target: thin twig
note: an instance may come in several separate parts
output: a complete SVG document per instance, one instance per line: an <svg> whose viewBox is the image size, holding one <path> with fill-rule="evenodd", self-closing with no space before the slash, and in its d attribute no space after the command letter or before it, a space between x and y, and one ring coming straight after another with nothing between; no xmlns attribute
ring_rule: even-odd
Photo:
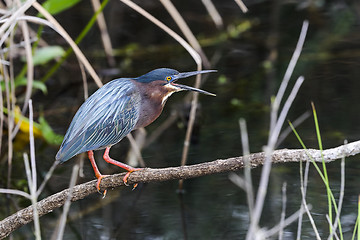
<svg viewBox="0 0 360 240"><path fill-rule="evenodd" d="M215 24L218 29L223 28L224 25L223 22L221 15L219 13L211 0L202 0L202 2L211 18Z"/></svg>
<svg viewBox="0 0 360 240"><path fill-rule="evenodd" d="M41 233L39 215L37 207L38 200L37 189L37 172L36 168L35 151L35 147L33 129L33 108L32 101L33 100L29 99L29 129L30 149L30 153L31 169L29 166L28 162L28 158L26 154L24 154L24 158L26 169L29 186L34 215L35 235L36 239L39 240L41 239Z"/></svg>
<svg viewBox="0 0 360 240"><path fill-rule="evenodd" d="M236 185L245 191L246 194L247 189L247 185L246 180L237 174L232 172L229 175L229 180L233 182ZM251 219L251 215L249 212L249 216ZM246 166L246 162L244 165ZM245 163L245 158L244 161Z"/></svg>
<svg viewBox="0 0 360 240"><path fill-rule="evenodd" d="M333 223L332 223L330 218L328 214L326 214L326 220L328 221L329 225L333 225ZM334 236L336 240L340 240L338 236L335 231L332 230L333 238Z"/></svg>
<svg viewBox="0 0 360 240"><path fill-rule="evenodd" d="M36 169L35 150L35 146L33 128L33 108L32 101L33 100L29 99L29 131L30 149L30 156L31 166L32 174L31 172L32 178L33 190L35 195L36 195L37 183L37 173Z"/></svg>
<svg viewBox="0 0 360 240"><path fill-rule="evenodd" d="M344 195L345 183L345 157L342 157L341 162L341 179L340 192L338 205L338 209L336 217L334 221L334 224L332 228L331 227L331 232L328 238L328 240L331 240L334 235L335 233L336 235L336 230L338 226L340 219ZM345 146L347 144L347 140L345 140L344 142Z"/></svg>
<svg viewBox="0 0 360 240"><path fill-rule="evenodd" d="M69 194L64 204L63 211L59 223L57 227L56 234L52 236L54 236L56 237L51 239L55 239L59 240L63 239L64 232L66 223L67 216L70 208L72 196L73 196L74 187L76 183L79 171L79 165L77 164L76 163L73 167L70 181L69 190Z"/></svg>
<svg viewBox="0 0 360 240"><path fill-rule="evenodd" d="M37 206L38 203L36 193L36 187L33 182L32 177L31 170L32 170L29 163L28 155L25 153L23 154L25 167L30 193L30 199L32 204L31 206L33 217L34 224L35 230L35 238L38 240L42 239L41 238L41 233L39 216L39 212Z"/></svg>
<svg viewBox="0 0 360 240"><path fill-rule="evenodd" d="M246 6L243 2L242 0L234 0L243 12L243 13L247 13L248 12L248 8Z"/></svg>
<svg viewBox="0 0 360 240"><path fill-rule="evenodd" d="M193 98L191 102L191 107L189 116L187 129L184 141L183 152L182 151L181 164L182 166L186 165L188 154L189 149L191 141L191 137L193 128L195 122L196 112L198 104L198 99L199 93L197 92L193 92ZM197 75L196 78L195 88L199 88L201 75ZM201 68L199 69L198 67L198 71L202 69Z"/></svg>
<svg viewBox="0 0 360 240"><path fill-rule="evenodd" d="M9 194L17 195L22 196L26 198L31 199L31 198L30 194L27 193L23 191L12 189L6 189L0 188L0 193Z"/></svg>
<svg viewBox="0 0 360 240"><path fill-rule="evenodd" d="M302 190L304 196L301 196L306 199L307 186L308 182L308 175L309 171L310 161L306 161L304 176L303 173L303 165L301 160L299 169L300 175L300 188L304 190ZM303 215L299 216L299 217L297 233L297 240L300 240L301 238L302 223ZM302 200L301 203L300 210L303 211L304 209L304 203Z"/></svg>
<svg viewBox="0 0 360 240"><path fill-rule="evenodd" d="M2 155L2 150L1 152L2 146L2 138L3 134L4 118L4 104L3 95L3 91L0 91L0 155ZM3 74L4 72L4 68L7 68L4 65L3 61L2 61L4 57L2 53L0 53L0 70ZM6 78L5 75L4 78Z"/></svg>
<svg viewBox="0 0 360 240"><path fill-rule="evenodd" d="M315 223L314 219L313 219L309 209L307 206L306 199L306 189L305 184L303 188L302 185L300 189L301 189L302 201L302 208L303 206L308 216L310 222L312 226L317 239L320 240L321 240L320 236ZM321 151L320 154L321 156ZM299 232L299 229L298 230Z"/></svg>
<svg viewBox="0 0 360 240"><path fill-rule="evenodd" d="M130 132L127 136L127 137L136 156L140 166L143 167L147 166L146 165L143 159L141 154L141 150L137 143L133 137L131 133Z"/></svg>
<svg viewBox="0 0 360 240"><path fill-rule="evenodd" d="M105 18L103 12L100 12L97 17L97 22L101 33L101 37L104 48L105 53L108 61L109 66L114 67L115 67L116 62L113 54L113 50L111 41L106 24ZM92 5L95 12L99 10L101 7L100 1L98 0L91 0Z"/></svg>
<svg viewBox="0 0 360 240"><path fill-rule="evenodd" d="M305 212L305 210L304 209L300 209L294 213L289 217L285 219L283 224L282 228L284 228L297 220L301 215L302 217ZM266 236L266 239L271 238L271 237L279 232L281 228L280 224L279 224L270 229L266 231L265 231L264 235ZM306 206L311 210L312 206L310 205Z"/></svg>
<svg viewBox="0 0 360 240"><path fill-rule="evenodd" d="M308 21L304 21L302 27L301 31L296 47L282 81L277 94L272 105L274 111L271 112L271 117L270 126L271 132L274 128L277 120L277 113L289 81L291 77L300 55L304 44L307 32L308 26L309 25Z"/></svg>
<svg viewBox="0 0 360 240"><path fill-rule="evenodd" d="M10 55L10 62L9 71L8 73L8 69L5 65L3 68L3 75L5 82L5 86L6 102L8 111L7 116L7 120L8 132L11 133L13 132L15 123L14 120L14 114L13 110L15 109L15 105L16 97L15 99L14 79L14 75L13 73L14 67L12 63L13 58L11 53ZM11 134L8 134L8 139L7 137L8 145L8 149L7 147L8 155L8 162L7 183L8 190L11 186L12 165L13 155L13 144ZM12 33L9 40L9 41L10 46L13 42L14 33Z"/></svg>
<svg viewBox="0 0 360 240"><path fill-rule="evenodd" d="M1 47L4 43L9 37L9 36L13 35L14 31L15 32L14 30L17 24L16 23L17 22L12 23L11 25L4 34L0 34L0 36L2 36L0 40L0 45Z"/></svg>
<svg viewBox="0 0 360 240"><path fill-rule="evenodd" d="M283 238L283 234L285 226L286 207L287 198L286 197L286 186L287 186L286 182L284 182L282 188L282 206L281 217L279 227L280 228L279 233L279 238L277 239L282 240Z"/></svg>
<svg viewBox="0 0 360 240"><path fill-rule="evenodd" d="M240 119L239 122L241 138L242 145L244 158L245 166L244 173L246 185L246 191L247 199L249 210L249 214L250 218L252 217L254 205L254 191L252 181L251 171L251 167L249 159L250 151L248 136L247 128L245 119Z"/></svg>
<svg viewBox="0 0 360 240"><path fill-rule="evenodd" d="M284 122L285 122L287 114L304 80L304 76L300 76L297 80L291 92L282 109L275 125L274 126L270 135L268 146L275 146Z"/></svg>
<svg viewBox="0 0 360 240"><path fill-rule="evenodd" d="M27 109L29 100L31 96L33 83L34 73L34 67L32 55L32 50L30 40L29 31L27 23L21 20L20 24L22 31L24 40L27 69L27 80L25 97L24 104L22 110L22 114L26 114L25 113Z"/></svg>
<svg viewBox="0 0 360 240"><path fill-rule="evenodd" d="M79 60L79 65L82 78L83 83L84 99L84 101L85 99L86 101L89 96L88 89L88 85L87 81L86 74L84 67L84 66Z"/></svg>
<svg viewBox="0 0 360 240"><path fill-rule="evenodd" d="M134 135L132 134L133 139L133 143L132 142L130 142L131 146L132 146L132 144L137 144L135 145L134 145L137 149L136 151L131 147L128 151L125 162L131 166L137 166L146 167L146 164L142 157L141 153L141 149L145 148L144 147L144 144L146 140L147 134L147 130L146 132L145 128L140 128L135 131Z"/></svg>
<svg viewBox="0 0 360 240"><path fill-rule="evenodd" d="M12 14L11 15L5 23L1 25L0 30L0 36L3 35L4 32L10 25L15 24L16 24L17 20L16 19L20 16L24 14L24 12L28 10L35 1L36 0L29 0L25 2L23 2L25 3L21 6ZM2 45L1 43L0 46Z"/></svg>
<svg viewBox="0 0 360 240"><path fill-rule="evenodd" d="M175 7L170 0L160 0L160 2L161 2L182 32L187 40L190 44L199 54L205 67L206 68L210 68L210 63L208 59L202 49L201 46L189 27L181 15Z"/></svg>
<svg viewBox="0 0 360 240"><path fill-rule="evenodd" d="M55 169L59 163L58 161L54 161L53 165L51 167L47 173L46 174L43 181L39 187L37 191L37 196L39 196L42 192L46 184L51 177Z"/></svg>

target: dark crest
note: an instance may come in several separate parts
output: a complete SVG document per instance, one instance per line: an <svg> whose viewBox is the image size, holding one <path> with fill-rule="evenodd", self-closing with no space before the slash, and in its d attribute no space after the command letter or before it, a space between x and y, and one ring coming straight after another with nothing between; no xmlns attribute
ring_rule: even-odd
<svg viewBox="0 0 360 240"><path fill-rule="evenodd" d="M145 74L139 77L135 78L138 82L146 83L158 80L161 80L166 81L166 77L176 75L180 73L176 70L167 68L159 68Z"/></svg>

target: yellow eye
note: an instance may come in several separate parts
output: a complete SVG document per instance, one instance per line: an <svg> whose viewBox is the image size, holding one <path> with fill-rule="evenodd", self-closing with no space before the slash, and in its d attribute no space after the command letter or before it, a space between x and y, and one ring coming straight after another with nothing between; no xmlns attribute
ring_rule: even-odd
<svg viewBox="0 0 360 240"><path fill-rule="evenodd" d="M167 79L165 80L169 81L173 78L170 76L169 76L165 78Z"/></svg>

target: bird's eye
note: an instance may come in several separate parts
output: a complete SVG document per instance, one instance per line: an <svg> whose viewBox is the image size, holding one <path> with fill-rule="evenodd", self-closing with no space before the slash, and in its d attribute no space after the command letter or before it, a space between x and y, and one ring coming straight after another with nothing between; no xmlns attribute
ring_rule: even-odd
<svg viewBox="0 0 360 240"><path fill-rule="evenodd" d="M167 76L166 79L169 83L172 78L171 76Z"/></svg>

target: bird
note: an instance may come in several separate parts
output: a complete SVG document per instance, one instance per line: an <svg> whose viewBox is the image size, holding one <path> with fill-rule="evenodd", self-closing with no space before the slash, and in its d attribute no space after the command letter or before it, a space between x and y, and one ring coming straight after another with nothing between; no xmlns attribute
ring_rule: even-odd
<svg viewBox="0 0 360 240"><path fill-rule="evenodd" d="M212 96L216 96L215 94L196 88L175 83L180 79L200 74L215 72L217 70L205 70L180 73L176 70L168 68L160 68L151 71L141 76L133 78L120 78L112 80L100 88L89 97L80 107L74 116L67 130L60 148L55 157L57 162L63 163L67 161L80 153L87 152L88 156L97 179L97 189L100 193L100 183L102 178L106 176L101 174L95 160L93 151L104 149L103 159L109 163L115 165L128 171L123 180L126 185L129 174L135 171L141 170L141 168L136 168L110 158L109 153L111 147L119 142L128 134L132 131L139 128L145 127L150 124L159 117L167 100L173 93L183 91L192 91Z"/></svg>

